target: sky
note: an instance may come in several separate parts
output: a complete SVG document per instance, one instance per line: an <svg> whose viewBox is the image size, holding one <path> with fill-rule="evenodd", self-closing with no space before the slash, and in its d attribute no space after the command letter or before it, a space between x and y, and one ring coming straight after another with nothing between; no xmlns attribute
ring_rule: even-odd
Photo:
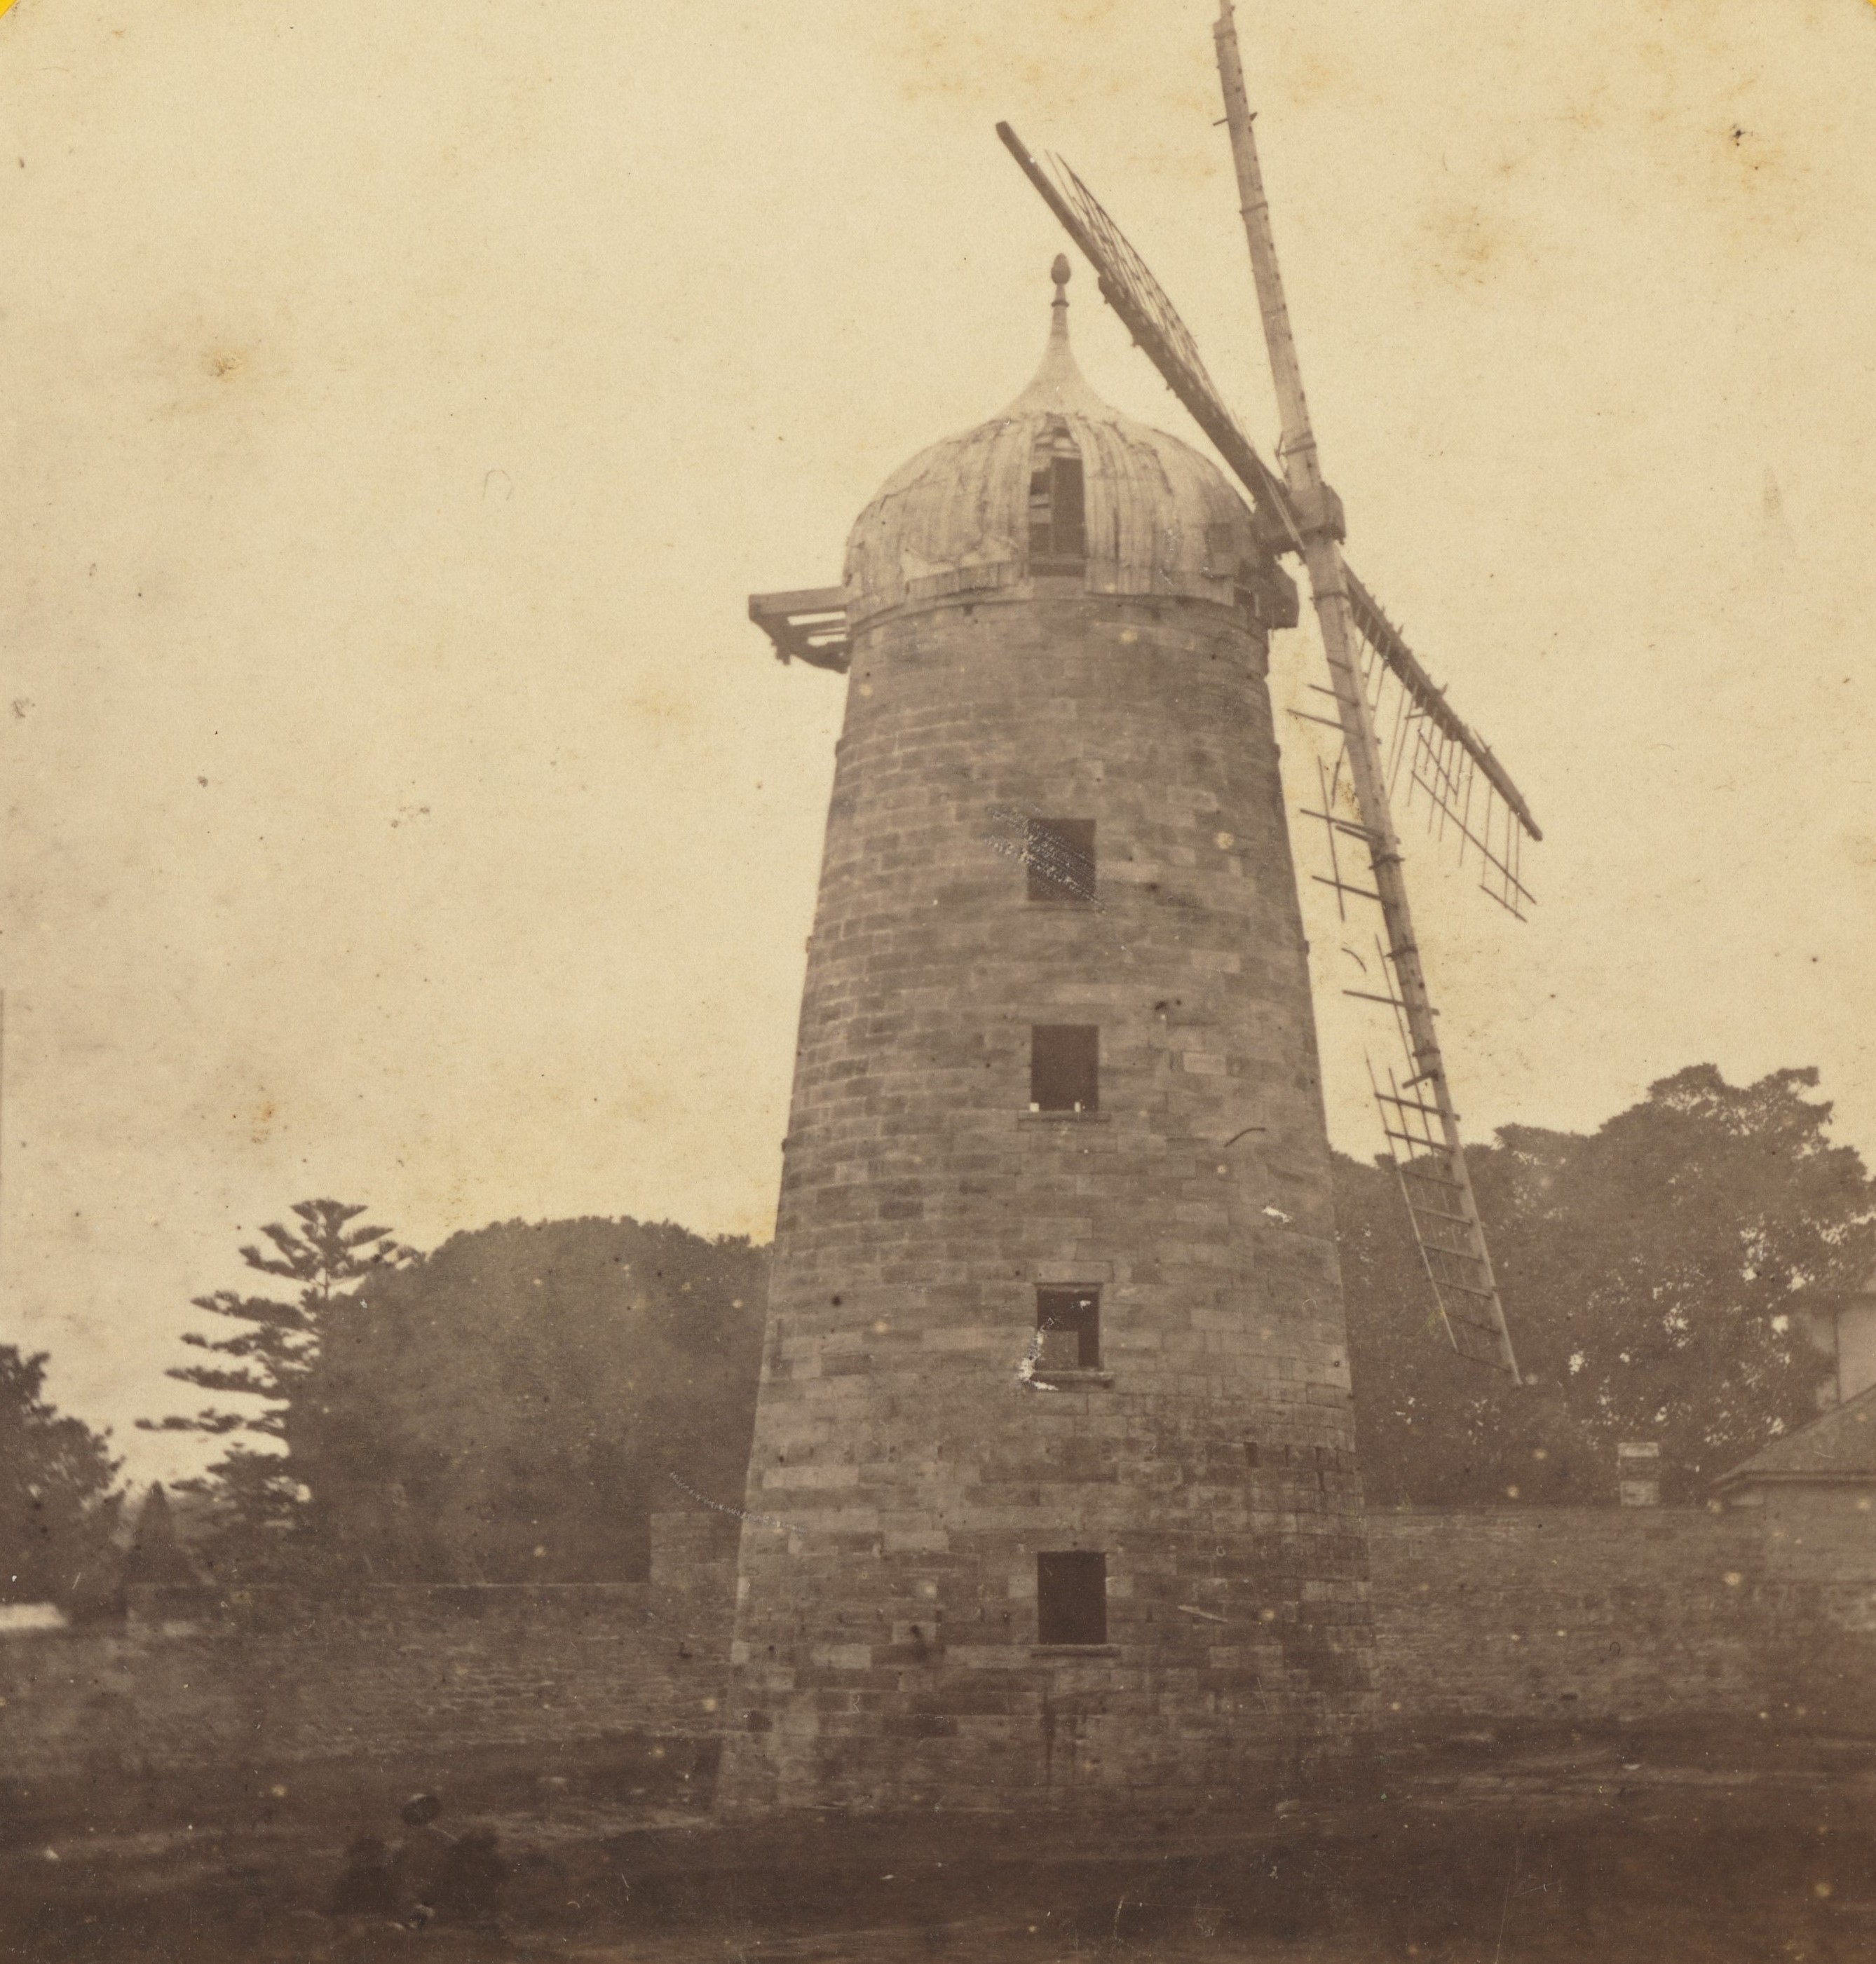
<svg viewBox="0 0 1876 1964"><path fill-rule="evenodd" d="M1176 297L1217 380L1267 448L1275 428L1212 64L1210 0L805 0L778 7L181 0L21 0L0 19L0 1340L50 1353L50 1395L113 1436L137 1479L191 1471L198 1449L133 1424L201 1401L165 1377L196 1295L241 1280L237 1247L304 1197L354 1199L419 1247L492 1220L623 1214L767 1237L843 685L775 662L744 611L750 592L833 582L853 518L911 452L993 414L1028 380L1044 340L1055 227L992 134L998 117L1075 162ZM1591 0L1515 9L1495 0L1272 0L1238 14L1274 219L1325 467L1348 508L1351 558L1524 788L1547 836L1526 864L1539 906L1514 924L1409 827L1409 874L1464 1123L1592 1128L1683 1065L1711 1061L1734 1080L1814 1064L1842 1139L1876 1161L1876 1077L1865 978L1876 963L1876 691L1864 624L1874 617L1876 7L1866 0ZM1334 1138L1364 1156L1380 1146L1336 921L1299 821ZM1203 445L1079 269L1071 295L1081 364L1110 401ZM1275 651L1279 711L1303 704L1320 655L1306 628ZM1286 769L1304 802L1315 733L1285 717Z"/></svg>

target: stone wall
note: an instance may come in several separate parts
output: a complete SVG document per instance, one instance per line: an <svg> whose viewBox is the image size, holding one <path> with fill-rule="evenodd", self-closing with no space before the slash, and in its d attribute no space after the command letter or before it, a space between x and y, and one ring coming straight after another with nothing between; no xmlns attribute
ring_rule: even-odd
<svg viewBox="0 0 1876 1964"><path fill-rule="evenodd" d="M1378 1679L1385 1722L1433 1726L1518 1722L1772 1724L1810 1730L1876 1735L1876 1515L1868 1494L1849 1487L1775 1489L1759 1505L1714 1512L1695 1510L1500 1510L1373 1514L1369 1530Z"/></svg>
<svg viewBox="0 0 1876 1964"><path fill-rule="evenodd" d="M119 1779L220 1768L259 1770L507 1748L560 1752L631 1741L714 1740L724 1716L734 1521L693 1515L654 1533L654 1581L646 1586L372 1589L310 1600L288 1591L140 1591L126 1622L100 1629L17 1629L0 1635L0 1783ZM1706 1511L1528 1510L1375 1514L1368 1528L1383 1721L1395 1728L1438 1732L1531 1724L1759 1726L1876 1736L1876 1516L1853 1491L1775 1493L1762 1507ZM1058 1712L1055 1744L1073 1750L1073 1713ZM1103 1661L1080 1664L1094 1691Z"/></svg>
<svg viewBox="0 0 1876 1964"><path fill-rule="evenodd" d="M1739 1514L1639 1508L1598 1510L1532 1509L1373 1513L1369 1535L1379 1687L1385 1717L1398 1724L1553 1719L1595 1722L1640 1716L1692 1719L1758 1711L1768 1693L1781 1593L1767 1576L1757 1523Z"/></svg>
<svg viewBox="0 0 1876 1964"><path fill-rule="evenodd" d="M11 1782L157 1775L210 1767L271 1767L494 1747L573 1747L632 1737L714 1736L728 1650L734 1520L688 1516L654 1523L652 1581L638 1584L362 1587L312 1594L275 1587L234 1590L134 1589L123 1622L63 1630L15 1631L0 1639L0 1776Z"/></svg>
<svg viewBox="0 0 1876 1964"><path fill-rule="evenodd" d="M1862 1483L1760 1487L1757 1504L1739 1509L1736 1518L1756 1522L1768 1580L1788 1641L1780 1649L1772 1695L1810 1725L1861 1733L1876 1732L1876 1499Z"/></svg>
<svg viewBox="0 0 1876 1964"><path fill-rule="evenodd" d="M255 1589L219 1598L198 1591L136 1592L130 1616L120 1628L11 1637L0 1648L0 1756L15 1779L95 1769L136 1774L226 1763L290 1763L374 1753L397 1754L460 1740L504 1746L627 1731L671 1729L698 1714L674 1666L679 1637L654 1617L643 1586L368 1589L309 1599L281 1589Z"/></svg>

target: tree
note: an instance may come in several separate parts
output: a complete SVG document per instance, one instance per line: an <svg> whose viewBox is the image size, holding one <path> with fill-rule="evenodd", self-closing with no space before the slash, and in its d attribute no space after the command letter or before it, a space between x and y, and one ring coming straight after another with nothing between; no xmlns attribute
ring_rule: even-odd
<svg viewBox="0 0 1876 1964"><path fill-rule="evenodd" d="M1370 1505L1536 1503L1579 1505L1614 1497L1614 1483L1598 1481L1596 1444L1570 1410L1557 1384L1544 1379L1515 1388L1454 1353L1442 1328L1396 1173L1386 1162L1365 1165L1337 1154L1335 1165L1338 1237L1348 1325L1359 1462ZM1507 1290L1507 1308L1522 1365L1531 1367L1532 1305ZM1468 1152L1483 1211L1493 1149ZM1495 1260L1502 1270L1502 1221L1488 1211L1486 1224Z"/></svg>
<svg viewBox="0 0 1876 1964"><path fill-rule="evenodd" d="M660 1507L695 1506L686 1491L731 1507L740 1503L753 1426L766 1284L766 1252L741 1237L704 1238L671 1224L589 1218L535 1224L512 1221L455 1236L418 1263L376 1276L331 1314L316 1367L299 1403L327 1477L314 1484L313 1519L320 1540L377 1580L591 1581L631 1579L645 1573L649 1516Z"/></svg>
<svg viewBox="0 0 1876 1964"><path fill-rule="evenodd" d="M1340 1163L1337 1192L1359 1426L1373 1497L1379 1501L1533 1498L1614 1501L1617 1442L1653 1439L1661 1446L1664 1499L1696 1501L1714 1478L1777 1435L1813 1418L1826 1362L1810 1340L1811 1305L1860 1283L1876 1263L1876 1194L1855 1150L1829 1141L1829 1104L1804 1096L1819 1081L1815 1070L1787 1069L1734 1087L1711 1065L1695 1065L1654 1083L1644 1099L1586 1137L1512 1125L1470 1161L1521 1365L1538 1381L1531 1390L1504 1388L1456 1359L1427 1319L1431 1301L1391 1173Z"/></svg>
<svg viewBox="0 0 1876 1964"><path fill-rule="evenodd" d="M24 1356L12 1345L0 1345L0 1601L53 1601L69 1606L102 1598L114 1585L116 1558L112 1542L122 1498L114 1484L121 1462L111 1457L107 1439L75 1417L62 1415L42 1397L47 1353Z"/></svg>
<svg viewBox="0 0 1876 1964"><path fill-rule="evenodd" d="M294 1205L297 1228L268 1223L261 1231L272 1251L249 1244L239 1251L249 1269L300 1285L293 1300L222 1290L193 1299L194 1307L240 1327L223 1338L185 1330L183 1343L233 1362L172 1366L166 1375L214 1393L235 1394L263 1401L260 1409L229 1411L210 1407L193 1416L138 1421L143 1429L192 1432L216 1437L240 1433L206 1479L181 1482L182 1490L206 1494L220 1505L226 1525L204 1555L213 1568L263 1573L277 1567L291 1537L304 1534L317 1477L316 1449L307 1434L304 1394L318 1359L323 1334L337 1306L365 1279L415 1259L384 1227L355 1224L365 1208L321 1199ZM270 1442L257 1451L249 1439Z"/></svg>

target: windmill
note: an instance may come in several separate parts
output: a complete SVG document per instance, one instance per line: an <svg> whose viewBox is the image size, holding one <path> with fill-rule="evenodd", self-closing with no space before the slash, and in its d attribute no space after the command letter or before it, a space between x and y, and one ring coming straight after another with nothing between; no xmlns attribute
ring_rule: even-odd
<svg viewBox="0 0 1876 1964"><path fill-rule="evenodd" d="M1161 286L1084 181L1061 159L1038 159L1005 123L997 133L1096 271L1102 294L1245 488L1275 549L1302 557L1319 624L1335 715L1310 718L1338 731L1341 748L1333 772L1322 772L1320 809L1306 814L1325 826L1338 906L1360 899L1378 909L1380 989L1346 992L1391 1011L1405 1064L1372 1077L1385 1134L1441 1321L1456 1350L1519 1382L1518 1366L1472 1186L1409 898L1393 797L1424 800L1431 831L1478 862L1482 889L1520 919L1531 897L1521 876L1521 844L1542 836L1524 799L1489 747L1460 718L1346 558L1344 508L1322 473L1283 289L1230 1L1223 0L1213 34L1245 229L1280 416L1280 475L1264 461L1209 377L1193 339ZM1344 878L1344 847L1364 858L1371 885Z"/></svg>

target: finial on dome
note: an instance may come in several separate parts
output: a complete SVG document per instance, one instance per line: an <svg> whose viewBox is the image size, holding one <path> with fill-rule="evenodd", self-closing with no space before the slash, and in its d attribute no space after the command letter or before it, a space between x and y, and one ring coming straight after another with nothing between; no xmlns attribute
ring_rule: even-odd
<svg viewBox="0 0 1876 1964"><path fill-rule="evenodd" d="M1058 252L1051 267L1051 277L1054 284L1050 339L1052 349L1057 348L1065 358L1068 352L1067 284L1073 270L1066 254Z"/></svg>
<svg viewBox="0 0 1876 1964"><path fill-rule="evenodd" d="M1058 252L1050 270L1055 290L1052 306L1051 341L1066 343L1067 336L1067 284L1073 270L1066 254Z"/></svg>
<svg viewBox="0 0 1876 1964"><path fill-rule="evenodd" d="M1073 270L1066 254L1058 253L1050 269L1055 290L1049 340L1040 368L1028 388L1004 413L1007 416L1041 413L1078 413L1111 419L1114 414L1093 392L1080 374L1069 345L1066 287Z"/></svg>

